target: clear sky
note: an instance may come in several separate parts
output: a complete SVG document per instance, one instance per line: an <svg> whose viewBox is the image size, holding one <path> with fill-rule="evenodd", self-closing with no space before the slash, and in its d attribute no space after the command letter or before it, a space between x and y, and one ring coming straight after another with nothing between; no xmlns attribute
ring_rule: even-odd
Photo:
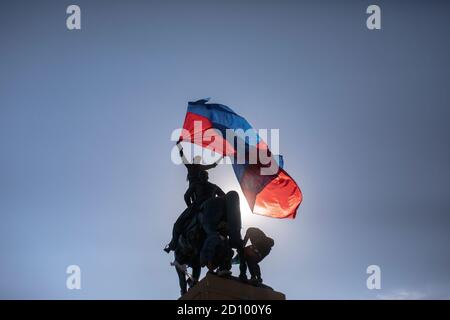
<svg viewBox="0 0 450 320"><path fill-rule="evenodd" d="M168 265L172 258L161 250L170 238L172 224L184 208L185 168L170 162L172 130L182 125L188 101L207 97L231 107L257 128L279 128L285 168L303 190L304 201L295 220L278 220L251 215L243 208L244 227L259 226L276 240L273 252L261 263L264 281L291 299L328 298L450 298L450 151L449 147L450 127L450 30L448 1L376 1L382 8L382 30L370 31L365 27L366 8L373 1L217 1L82 1L0 1L0 298L106 299L110 298L177 299L179 291L175 271ZM211 180L227 191L240 188L230 166L221 166L210 173ZM77 3L82 11L82 31L67 31L65 22L67 5ZM374 263L382 267L382 290L366 289L366 267ZM66 266L78 264L82 271L82 290L66 290Z"/></svg>

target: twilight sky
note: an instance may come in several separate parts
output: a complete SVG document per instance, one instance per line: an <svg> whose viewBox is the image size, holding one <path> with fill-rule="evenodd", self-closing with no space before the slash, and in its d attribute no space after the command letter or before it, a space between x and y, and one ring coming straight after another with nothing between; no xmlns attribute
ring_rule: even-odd
<svg viewBox="0 0 450 320"><path fill-rule="evenodd" d="M233 108L257 128L279 128L285 168L303 190L304 201L295 220L278 220L251 215L243 204L244 227L259 226L276 241L273 251L261 265L265 282L292 299L450 298L450 125L450 32L449 1L292 1L285 0L71 1L9 1L0 2L0 299L42 299L175 299L179 292L175 271L168 265L172 258L161 250L169 240L172 224L184 208L185 168L171 163L171 132L182 125L188 101L208 97ZM227 191L240 189L230 166L223 165L210 172L210 179ZM76 3L82 8L82 31L66 30L66 6ZM382 9L382 30L371 31L366 28L366 6L377 3ZM82 290L66 290L66 266L78 264L82 271ZM382 290L366 289L366 267L372 264L381 266Z"/></svg>

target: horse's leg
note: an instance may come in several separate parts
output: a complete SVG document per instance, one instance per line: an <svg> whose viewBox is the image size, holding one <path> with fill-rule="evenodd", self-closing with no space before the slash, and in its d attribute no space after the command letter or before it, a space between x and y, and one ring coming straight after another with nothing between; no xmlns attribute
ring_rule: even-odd
<svg viewBox="0 0 450 320"><path fill-rule="evenodd" d="M240 263L239 266L240 273L239 278L242 281L247 281L247 274L246 276L247 268L247 263L245 259L244 250L243 246L241 246L241 247L237 249L237 255L238 253Z"/></svg>
<svg viewBox="0 0 450 320"><path fill-rule="evenodd" d="M180 293L182 295L184 295L187 291L187 284L185 274L181 271L177 269L176 270L179 279Z"/></svg>
<svg viewBox="0 0 450 320"><path fill-rule="evenodd" d="M186 223L190 220L193 213L193 211L192 207L187 207L181 214L177 219L173 226L172 234L172 238L169 244L168 245L168 249L171 250L175 250L178 244L178 242L179 238L182 233Z"/></svg>
<svg viewBox="0 0 450 320"><path fill-rule="evenodd" d="M201 272L201 268L199 264L196 264L196 265L192 267L192 275L194 279L192 286L194 286L198 283Z"/></svg>
<svg viewBox="0 0 450 320"><path fill-rule="evenodd" d="M247 278L246 273L247 269L247 265L245 259L244 250L243 245L244 247L243 241L241 235L241 229L242 225L240 207L239 197L238 193L234 191L230 191L225 195L226 202L227 220L229 231L230 244L232 248L235 248L239 257L240 263L239 270L240 268L240 273L239 277L242 281L246 281Z"/></svg>

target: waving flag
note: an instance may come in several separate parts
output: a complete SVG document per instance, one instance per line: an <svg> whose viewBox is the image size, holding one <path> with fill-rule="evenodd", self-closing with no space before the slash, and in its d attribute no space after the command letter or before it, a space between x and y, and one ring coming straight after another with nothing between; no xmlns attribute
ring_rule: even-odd
<svg viewBox="0 0 450 320"><path fill-rule="evenodd" d="M213 150L223 155L233 158L233 169L248 203L253 213L276 218L295 218L297 209L302 200L302 194L296 183L283 168L283 160L281 156L272 155L267 145L260 137L247 121L225 105L209 103L207 99L189 103L183 127L188 134L184 134L181 138ZM254 133L248 136L236 135L230 136L229 130ZM261 153L269 156L263 159ZM270 170L275 165L275 170ZM240 149L236 146L244 146ZM239 153L242 149L244 152Z"/></svg>

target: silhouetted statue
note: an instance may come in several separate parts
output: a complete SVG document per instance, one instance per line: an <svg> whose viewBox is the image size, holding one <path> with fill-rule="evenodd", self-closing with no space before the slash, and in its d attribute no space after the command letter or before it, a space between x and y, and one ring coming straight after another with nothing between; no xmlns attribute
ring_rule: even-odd
<svg viewBox="0 0 450 320"><path fill-rule="evenodd" d="M172 233L172 239L165 249L166 252L170 252L170 250L175 250L178 243L178 238L182 232L187 223L189 223L199 211L204 201L217 196L224 196L225 194L220 187L208 181L208 172L203 170L198 172L198 179L191 183L184 196L187 207L175 222Z"/></svg>
<svg viewBox="0 0 450 320"><path fill-rule="evenodd" d="M195 285L199 278L202 266L207 266L209 271L215 272L222 277L231 274L231 261L233 254L233 248L237 250L241 264L240 268L245 278L245 258L243 254L243 243L240 232L241 228L241 217L238 193L232 190L226 194L216 185L208 182L208 173L202 170L199 174L199 180L192 184L186 192L185 197L186 203L192 211L185 211L185 215L179 218L174 228L178 232L174 263L179 279L181 294L186 293L188 283L191 286ZM186 265L192 268L193 272L190 276L182 265ZM188 276L189 282L185 277Z"/></svg>
<svg viewBox="0 0 450 320"><path fill-rule="evenodd" d="M175 222L172 233L172 239L164 249L168 253L172 250L176 249L178 238L186 222L189 221L198 210L201 202L208 198L215 191L217 191L217 195L224 195L223 191L218 186L200 181L203 174L203 180L208 180L208 175L206 170L208 170L217 166L217 162L209 165L201 165L201 156L195 156L192 163L189 162L184 155L182 146L178 140L177 145L182 161L186 167L188 172L187 175L187 179L189 182L189 188L184 197L187 207ZM196 200L199 195L200 199Z"/></svg>
<svg viewBox="0 0 450 320"><path fill-rule="evenodd" d="M222 276L231 275L231 260L233 256L233 251L229 244L229 241L227 237L217 232L210 235L206 238L200 254L200 265L207 267L209 271L214 273L217 268L217 275Z"/></svg>
<svg viewBox="0 0 450 320"><path fill-rule="evenodd" d="M261 284L262 282L261 273L259 263L270 253L271 249L274 245L274 240L266 235L263 231L258 228L252 227L247 229L243 242L244 247L250 239L251 245L244 248L244 254L251 276L250 282L256 284Z"/></svg>
<svg viewBox="0 0 450 320"><path fill-rule="evenodd" d="M231 274L231 262L235 248L240 262L240 279L247 280L246 274L247 266L245 265L244 244L240 233L242 224L241 219L239 196L237 192L231 191L225 194L220 187L208 181L208 169L216 167L217 163L209 165L200 165L201 157L195 157L192 164L188 163L183 153L182 147L177 143L183 161L188 171L189 187L184 196L187 207L174 224L171 241L165 248L166 253L174 250L175 261L171 264L176 268L179 279L180 290L182 295L187 291L187 284L191 287L197 283L201 272L201 267L206 266L210 272L216 272L220 276L226 276ZM192 267L192 274L187 273L187 267Z"/></svg>
<svg viewBox="0 0 450 320"><path fill-rule="evenodd" d="M198 221L197 216L193 216L195 217L189 221L183 230L178 238L178 242L174 254L175 260L173 264L176 268L176 269L179 278L180 292L182 296L186 292L188 283L191 288L198 282L201 273L200 256L200 250L204 242L205 234L201 226ZM188 274L186 269L181 266L185 265L192 268L192 275Z"/></svg>
<svg viewBox="0 0 450 320"><path fill-rule="evenodd" d="M211 198L225 196L225 193L216 185L208 181L208 175L207 171L199 171L199 176L189 187L184 196L187 208L177 220L174 225L173 232L173 237L170 245L175 248L175 262L181 265L185 264L192 268L193 272L191 277L189 277L190 282L186 282L186 272L175 265L179 278L181 294L185 294L187 287L187 283L191 286L195 285L200 275L201 270L200 255L200 251L204 243L205 237L205 233L198 219L198 213L201 209L203 202Z"/></svg>
<svg viewBox="0 0 450 320"><path fill-rule="evenodd" d="M206 235L206 240L200 253L202 266L206 264L211 272L217 265L219 268L219 272L231 269L231 257L229 257L227 247L236 249L239 257L240 265L240 278L246 281L245 270L246 272L245 259L243 252L243 243L240 231L242 226L240 209L239 196L236 191L231 191L222 197L210 198L204 202L198 217L200 223ZM219 261L221 259L227 261Z"/></svg>

